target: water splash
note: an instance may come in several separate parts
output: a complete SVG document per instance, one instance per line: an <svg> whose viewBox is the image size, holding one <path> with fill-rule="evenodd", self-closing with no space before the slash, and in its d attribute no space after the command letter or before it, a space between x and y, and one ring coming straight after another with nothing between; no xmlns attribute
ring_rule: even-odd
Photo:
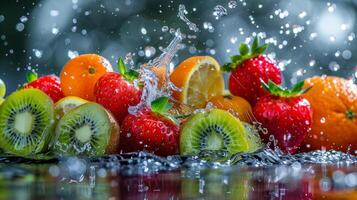
<svg viewBox="0 0 357 200"><path fill-rule="evenodd" d="M213 16L216 17L214 18L218 20L219 19L222 17L227 15L227 11L226 8L221 5L216 5L213 10Z"/></svg>
<svg viewBox="0 0 357 200"><path fill-rule="evenodd" d="M145 108L150 107L151 102L157 98L161 96L170 96L173 89L174 90L180 90L174 84L169 81L170 69L170 64L173 58L177 52L182 46L181 41L182 43L183 36L179 29L175 32L175 37L166 48L162 50L162 54L154 59L145 64L141 66L140 74L140 78L133 83L138 86L141 83L145 85L142 91L141 101L138 105L129 107L129 113L135 115L142 109ZM153 67L165 67L165 79L166 81L163 86L159 90L158 85L158 78L152 70Z"/></svg>
<svg viewBox="0 0 357 200"><path fill-rule="evenodd" d="M200 31L196 24L190 21L186 16L188 13L185 7L185 5L181 4L180 3L179 8L178 15L177 15L180 19L186 23L191 31L198 32Z"/></svg>

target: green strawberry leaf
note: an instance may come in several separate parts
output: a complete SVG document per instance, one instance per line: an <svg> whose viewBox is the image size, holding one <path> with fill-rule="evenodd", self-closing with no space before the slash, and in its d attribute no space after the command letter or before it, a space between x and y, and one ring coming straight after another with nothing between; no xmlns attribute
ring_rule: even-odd
<svg viewBox="0 0 357 200"><path fill-rule="evenodd" d="M232 63L236 63L241 62L239 61L243 58L242 57L241 55L233 55L235 56L231 56L231 59Z"/></svg>
<svg viewBox="0 0 357 200"><path fill-rule="evenodd" d="M255 49L254 54L255 56L253 57L260 55L261 54L268 48L268 44L266 44L264 45L259 47Z"/></svg>
<svg viewBox="0 0 357 200"><path fill-rule="evenodd" d="M26 75L26 79L29 84L31 82L37 80L38 76L38 74L36 72L32 71L28 72Z"/></svg>
<svg viewBox="0 0 357 200"><path fill-rule="evenodd" d="M242 43L239 48L240 56L244 56L248 54L249 52L249 48L247 44L243 43Z"/></svg>
<svg viewBox="0 0 357 200"><path fill-rule="evenodd" d="M165 96L162 96L151 102L151 108L153 112L160 114L164 114L168 112L172 107L172 104L169 103L169 98Z"/></svg>
<svg viewBox="0 0 357 200"><path fill-rule="evenodd" d="M297 83L291 88L291 92L295 93L299 93L302 89L304 85L304 80L301 81Z"/></svg>
<svg viewBox="0 0 357 200"><path fill-rule="evenodd" d="M239 49L239 51L240 55L237 55L231 56L231 63L228 63L224 65L221 67L222 71L230 72L231 70L236 68L240 66L240 64L247 60L254 58L258 56L264 52L268 47L268 45L266 44L259 46L259 38L260 37L256 36L253 41L250 52L249 51L249 47L248 45L244 43L240 44Z"/></svg>
<svg viewBox="0 0 357 200"><path fill-rule="evenodd" d="M311 87L310 87L303 89L304 83L304 81L299 82L292 87L292 89L288 89L274 83L274 82L270 80L269 79L268 84L261 80L262 86L265 90L266 90L271 94L275 96L286 97L286 98L299 96L305 93L311 89Z"/></svg>
<svg viewBox="0 0 357 200"><path fill-rule="evenodd" d="M233 69L232 65L234 65L234 63L228 63L224 64L222 67L221 65L221 70L225 72L228 72L232 70Z"/></svg>
<svg viewBox="0 0 357 200"><path fill-rule="evenodd" d="M127 73L127 69L125 65L124 60L120 57L118 60L117 66L118 64L118 71L121 73L119 74L125 75Z"/></svg>
<svg viewBox="0 0 357 200"><path fill-rule="evenodd" d="M139 72L138 72L134 70L128 70L126 66L125 65L124 60L120 57L118 60L117 66L118 64L118 70L119 72L125 79L126 80L130 82L131 82L138 78L139 76Z"/></svg>
<svg viewBox="0 0 357 200"><path fill-rule="evenodd" d="M253 44L252 42L251 52L254 53L258 47L259 45L259 38L257 35L254 39Z"/></svg>
<svg viewBox="0 0 357 200"><path fill-rule="evenodd" d="M133 81L139 77L139 72L138 72L134 70L130 70L124 74L124 78L128 81L132 82Z"/></svg>

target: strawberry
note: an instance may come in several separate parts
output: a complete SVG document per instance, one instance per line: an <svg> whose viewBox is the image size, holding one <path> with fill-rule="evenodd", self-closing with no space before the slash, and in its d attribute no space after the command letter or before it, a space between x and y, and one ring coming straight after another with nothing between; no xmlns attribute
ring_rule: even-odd
<svg viewBox="0 0 357 200"><path fill-rule="evenodd" d="M261 135L262 138L266 143L270 141L270 135L273 135L279 148L284 152L293 153L297 150L308 133L311 129L312 121L312 110L309 101L301 96L300 95L308 91L309 88L303 90L304 81L302 81L293 86L291 90L279 86L271 81L267 84L263 82L263 86L270 94L267 95L260 98L254 107L253 112L257 121L261 123L269 132Z"/></svg>
<svg viewBox="0 0 357 200"><path fill-rule="evenodd" d="M250 52L247 44L241 44L239 50L241 55L235 55L231 57L231 62L226 64L222 66L222 70L227 72L231 72L229 79L229 89L231 93L236 96L240 96L244 98L249 101L251 105L255 104L259 98L268 93L261 87L261 79L265 82L270 80L277 84L281 84L282 79L281 72L274 62L264 55L260 55L268 48L268 45L259 46L259 39L260 38L256 37L253 42Z"/></svg>
<svg viewBox="0 0 357 200"><path fill-rule="evenodd" d="M118 123L120 124L128 113L128 108L139 103L141 94L140 90L134 86L133 82L138 76L138 72L131 70L127 70L124 63L120 57L118 64L120 74L115 72L109 72L103 75L97 82L95 86L95 92L96 102L100 104L110 111L115 117Z"/></svg>
<svg viewBox="0 0 357 200"><path fill-rule="evenodd" d="M168 115L167 112L172 106L168 101L168 97L161 97L151 103L151 109L147 108L142 110L135 115L129 114L124 120L122 124L122 129L120 143L121 151L126 152L139 151L144 150L161 156L165 156L177 154L179 151L178 147L179 139L179 127L176 123L175 120Z"/></svg>
<svg viewBox="0 0 357 200"><path fill-rule="evenodd" d="M55 102L56 102L63 98L64 96L60 84L60 78L54 75L48 75L38 78L38 76L36 72L30 71L27 75L27 81L29 82L22 87L24 89L29 88L33 88L41 90L45 93Z"/></svg>

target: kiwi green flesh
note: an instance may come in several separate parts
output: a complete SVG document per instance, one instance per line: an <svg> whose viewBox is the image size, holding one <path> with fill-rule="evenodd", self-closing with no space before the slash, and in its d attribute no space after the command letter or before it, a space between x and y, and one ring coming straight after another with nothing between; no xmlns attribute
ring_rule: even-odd
<svg viewBox="0 0 357 200"><path fill-rule="evenodd" d="M42 152L46 150L49 142L52 137L50 132L52 131L54 120L54 115L53 102L46 94L39 90L35 89L25 89L12 93L0 107L0 137L2 138L0 141L0 147L10 153L21 156L27 156Z"/></svg>
<svg viewBox="0 0 357 200"><path fill-rule="evenodd" d="M244 128L243 124L236 118L228 112L218 109L214 109L208 112L196 114L185 123L181 131L180 140L180 151L181 155L197 155L203 151L222 151L229 155L240 152L248 152L250 147L248 135Z"/></svg>
<svg viewBox="0 0 357 200"><path fill-rule="evenodd" d="M104 155L107 147L109 143L111 132L111 123L107 113L103 107L98 104L94 103L86 103L70 111L63 116L59 121L56 128L56 133L57 139L54 145L54 150L56 154L65 155Z"/></svg>
<svg viewBox="0 0 357 200"><path fill-rule="evenodd" d="M246 131L248 134L248 140L250 141L249 144L249 148L248 152L254 152L260 149L264 146L259 135L259 133L257 129L252 125L248 123L244 122L242 122Z"/></svg>

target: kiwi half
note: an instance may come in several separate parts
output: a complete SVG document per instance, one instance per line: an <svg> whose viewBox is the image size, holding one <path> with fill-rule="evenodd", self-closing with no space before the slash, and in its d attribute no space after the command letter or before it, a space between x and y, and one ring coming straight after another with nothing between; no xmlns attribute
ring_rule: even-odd
<svg viewBox="0 0 357 200"><path fill-rule="evenodd" d="M59 121L56 127L56 137L57 139L54 144L54 153L61 155L85 155L94 156L117 153L119 141L120 130L118 125L110 113L105 110L100 104L92 103L86 103L66 113Z"/></svg>
<svg viewBox="0 0 357 200"><path fill-rule="evenodd" d="M48 144L52 136L51 131L53 131L54 117L53 101L43 92L37 89L25 89L12 93L1 106L0 111L0 147L4 150L10 153L21 156L27 156L31 154L35 154L47 150Z"/></svg>
<svg viewBox="0 0 357 200"><path fill-rule="evenodd" d="M207 151L225 152L226 155L229 155L240 152L248 152L252 145L247 133L243 125L238 119L228 112L220 109L214 109L210 111L196 114L189 119L183 126L180 137L180 151L181 155L197 155L202 152Z"/></svg>

